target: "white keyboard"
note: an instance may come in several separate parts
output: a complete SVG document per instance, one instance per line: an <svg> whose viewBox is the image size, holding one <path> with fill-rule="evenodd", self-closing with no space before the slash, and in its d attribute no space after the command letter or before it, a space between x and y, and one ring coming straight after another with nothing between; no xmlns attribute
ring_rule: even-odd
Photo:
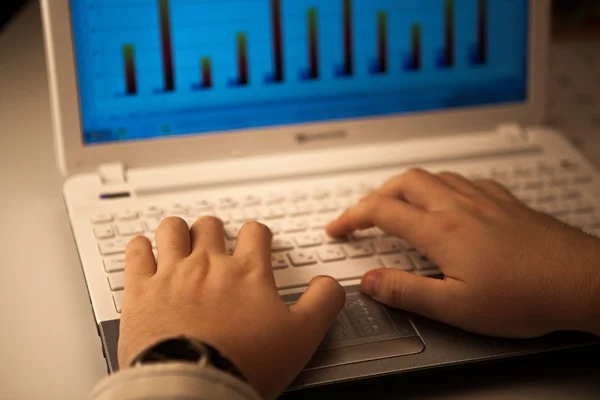
<svg viewBox="0 0 600 400"><path fill-rule="evenodd" d="M179 216L191 225L200 217L209 215L219 217L225 224L227 250L233 254L238 233L244 223L257 220L270 227L274 235L272 265L278 288L282 290L306 286L314 276L327 274L341 281L361 278L367 271L382 267L395 268L427 276L441 275L438 268L417 252L411 244L404 240L386 235L378 229L369 229L356 233L350 238L343 240L330 238L324 232L324 227L375 187L364 181L355 185L330 188L314 188L287 193L273 193L264 197L251 195L241 198L209 198L199 197L193 201L164 204L150 204L138 209L124 209L117 212L95 214L90 216L91 227L97 240L109 286L113 294L116 310L121 313L125 262L124 254L127 243L136 235L146 235L155 247L154 233L163 218L167 216ZM600 209L585 188L594 182L593 176L581 172L578 164L564 161L554 164L522 165L515 167L500 165L484 172L461 171L471 179L492 178L504 184L523 201L531 207L549 214L600 238Z"/></svg>

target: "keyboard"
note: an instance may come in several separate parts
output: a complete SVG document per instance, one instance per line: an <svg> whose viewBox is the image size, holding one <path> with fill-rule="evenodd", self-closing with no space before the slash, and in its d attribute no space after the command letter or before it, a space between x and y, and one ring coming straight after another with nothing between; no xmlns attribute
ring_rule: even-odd
<svg viewBox="0 0 600 400"><path fill-rule="evenodd" d="M330 238L324 231L326 225L377 187L373 182L360 182L352 185L304 188L288 193L272 193L265 196L258 196L250 193L242 197L198 197L190 201L146 204L140 207L90 214L90 226L93 231L117 312L121 313L124 285L125 249L128 242L136 235L145 235L156 248L154 234L162 219L168 216L181 217L190 225L202 216L215 216L224 222L227 249L230 254L234 252L238 233L243 224L250 221L258 221L268 226L273 233L272 266L279 290L305 287L316 275L329 275L340 281L360 279L367 271L381 267L394 268L425 276L440 276L441 272L431 261L419 254L411 244L403 239L387 235L377 228L362 230L345 239ZM506 186L525 204L600 238L600 209L585 187L594 184L594 177L583 172L577 163L564 160L551 163L512 166L498 165L485 171L459 171L471 179L494 179Z"/></svg>

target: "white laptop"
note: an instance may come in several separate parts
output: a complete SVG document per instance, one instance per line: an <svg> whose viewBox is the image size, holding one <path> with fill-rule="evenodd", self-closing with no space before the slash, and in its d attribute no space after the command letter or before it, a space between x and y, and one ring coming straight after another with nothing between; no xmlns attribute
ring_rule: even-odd
<svg viewBox="0 0 600 400"><path fill-rule="evenodd" d="M203 215L215 215L225 222L229 250L233 250L240 225L258 219L273 230L273 271L282 296L292 302L315 275L332 275L348 289L348 303L315 357L294 385L295 389L413 370L514 356L586 344L589 340L569 335L554 335L534 341L513 342L480 337L380 306L358 292L362 274L376 267L400 268L427 276L440 276L440 271L403 239L386 236L376 229L359 232L346 242L333 240L324 234L323 227L370 190L409 167L420 166L434 171L453 170L471 177L492 177L504 183L529 205L594 234L600 233L599 177L590 164L557 132L544 128L550 2L541 0L236 0L42 0L57 158L65 177L64 196L110 372L118 370L117 347L123 287L124 249L133 235L144 234L151 238L162 217L176 215L191 223Z"/></svg>

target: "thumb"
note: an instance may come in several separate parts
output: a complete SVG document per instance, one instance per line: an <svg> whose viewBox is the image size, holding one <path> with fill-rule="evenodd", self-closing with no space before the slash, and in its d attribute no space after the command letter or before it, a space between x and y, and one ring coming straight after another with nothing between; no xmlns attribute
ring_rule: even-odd
<svg viewBox="0 0 600 400"><path fill-rule="evenodd" d="M314 338L317 345L323 338L345 305L346 294L344 289L335 279L325 276L321 276L313 279L310 284L309 287L295 305L291 307L291 312L307 323L308 330L318 336Z"/></svg>
<svg viewBox="0 0 600 400"><path fill-rule="evenodd" d="M389 306L418 314L444 322L449 318L448 311L448 306L451 299L450 293L456 289L456 282L452 280L441 280L429 278L394 269L379 269L366 273L362 280L361 290L375 300Z"/></svg>

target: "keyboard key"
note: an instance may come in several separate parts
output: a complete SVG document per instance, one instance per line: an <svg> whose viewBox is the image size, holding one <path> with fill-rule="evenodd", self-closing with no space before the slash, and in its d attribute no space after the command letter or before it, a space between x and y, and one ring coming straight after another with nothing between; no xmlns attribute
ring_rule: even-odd
<svg viewBox="0 0 600 400"><path fill-rule="evenodd" d="M590 175L580 175L573 178L573 183L577 185L584 185L593 183L594 181L593 177Z"/></svg>
<svg viewBox="0 0 600 400"><path fill-rule="evenodd" d="M198 200L194 202L194 208L197 210L204 210L208 211L213 209L214 203L210 201L206 200Z"/></svg>
<svg viewBox="0 0 600 400"><path fill-rule="evenodd" d="M285 209L287 215L292 216L302 216L311 214L313 211L313 206L309 203L298 203L296 204L291 204L286 206Z"/></svg>
<svg viewBox="0 0 600 400"><path fill-rule="evenodd" d="M292 262L293 266L298 267L310 265L317 263L317 259L314 253L315 252L303 250L301 251L294 251L288 254L291 262Z"/></svg>
<svg viewBox="0 0 600 400"><path fill-rule="evenodd" d="M412 272L414 269L414 267L407 256L403 254L394 255L386 256L381 259L383 264L386 268L390 268L397 269L408 272Z"/></svg>
<svg viewBox="0 0 600 400"><path fill-rule="evenodd" d="M402 243L401 239L390 237L383 237L373 242L373 246L377 255L382 255L398 253L405 249Z"/></svg>
<svg viewBox="0 0 600 400"><path fill-rule="evenodd" d="M120 313L122 312L122 308L124 296L124 291L113 292L113 299L115 306L117 312Z"/></svg>
<svg viewBox="0 0 600 400"><path fill-rule="evenodd" d="M279 269L288 268L289 266L287 255L283 253L278 253L280 254L273 254L272 257L272 268L275 269Z"/></svg>
<svg viewBox="0 0 600 400"><path fill-rule="evenodd" d="M282 222L281 226L282 232L287 233L294 233L306 231L308 227L308 225L305 221L301 220L286 220Z"/></svg>
<svg viewBox="0 0 600 400"><path fill-rule="evenodd" d="M142 222L137 221L133 222L119 223L115 226L117 227L117 231L120 236L132 236L144 233L145 230Z"/></svg>
<svg viewBox="0 0 600 400"><path fill-rule="evenodd" d="M119 220L122 221L130 221L135 220L139 217L139 213L136 211L132 209L126 209L119 212L115 213L115 217Z"/></svg>
<svg viewBox="0 0 600 400"><path fill-rule="evenodd" d="M113 217L111 214L107 213L98 213L96 214L95 214L90 217L90 221L94 224L102 224L109 223L113 221Z"/></svg>
<svg viewBox="0 0 600 400"><path fill-rule="evenodd" d="M298 202L306 201L308 198L308 193L307 193L303 191L295 191L289 196L288 200L295 203Z"/></svg>
<svg viewBox="0 0 600 400"><path fill-rule="evenodd" d="M327 246L317 250L317 254L320 261L325 262L331 262L345 260L346 257L342 249L336 246Z"/></svg>
<svg viewBox="0 0 600 400"><path fill-rule="evenodd" d="M295 241L298 247L304 248L305 247L310 247L317 246L322 244L322 240L318 234L310 233L304 233L306 234L302 234L295 237Z"/></svg>
<svg viewBox="0 0 600 400"><path fill-rule="evenodd" d="M280 219L285 217L286 213L283 207L277 206L270 206L268 207L264 207L261 211L261 215L263 219Z"/></svg>
<svg viewBox="0 0 600 400"><path fill-rule="evenodd" d="M316 215L309 220L309 225L311 229L325 229L333 220L330 216L320 215Z"/></svg>
<svg viewBox="0 0 600 400"><path fill-rule="evenodd" d="M404 239L398 239L400 244L404 247L405 250L415 250L415 249L414 245L413 245Z"/></svg>
<svg viewBox="0 0 600 400"><path fill-rule="evenodd" d="M356 258L367 257L373 255L373 251L369 243L353 243L344 245L344 249L347 255L351 258Z"/></svg>
<svg viewBox="0 0 600 400"><path fill-rule="evenodd" d="M262 199L257 196L251 195L247 195L242 201L242 203L246 206L257 206L262 204Z"/></svg>
<svg viewBox="0 0 600 400"><path fill-rule="evenodd" d="M339 281L355 279L360 279L367 272L371 270L381 268L381 264L378 260L371 258L364 258L366 259L348 260L334 262L326 264L326 268L322 265L318 265L306 266L302 268L294 268L278 270L274 271L275 278L277 286L280 290L307 286L312 279L317 276L324 275L330 276Z"/></svg>
<svg viewBox="0 0 600 400"><path fill-rule="evenodd" d="M327 189L323 188L318 188L314 190L312 194L312 198L316 200L323 200L327 199L332 196L331 195L331 191Z"/></svg>
<svg viewBox="0 0 600 400"><path fill-rule="evenodd" d="M270 205L281 204L285 202L286 198L285 194L271 193L267 198L265 202L266 204Z"/></svg>
<svg viewBox="0 0 600 400"><path fill-rule="evenodd" d="M122 272L116 272L118 273L114 273L108 274L108 278L110 289L113 291L117 291L124 290L124 273Z"/></svg>
<svg viewBox="0 0 600 400"><path fill-rule="evenodd" d="M327 200L319 203L318 204L316 208L316 212L321 213L326 213L339 211L340 207L338 202L334 200Z"/></svg>
<svg viewBox="0 0 600 400"><path fill-rule="evenodd" d="M145 222L145 226L147 231L152 233L156 231L162 220L163 219L157 218L148 218Z"/></svg>
<svg viewBox="0 0 600 400"><path fill-rule="evenodd" d="M239 232L241 228L239 225L234 225L236 226L229 226L225 227L225 234L228 239L233 240L238 238Z"/></svg>
<svg viewBox="0 0 600 400"><path fill-rule="evenodd" d="M338 186L335 191L335 195L339 197L346 197L353 196L355 192L354 193L354 189L348 186Z"/></svg>
<svg viewBox="0 0 600 400"><path fill-rule="evenodd" d="M324 243L329 244L333 244L346 243L350 240L347 238L336 238L332 237L325 233L322 235L323 241Z"/></svg>
<svg viewBox="0 0 600 400"><path fill-rule="evenodd" d="M230 213L230 218L235 222L245 223L246 222L254 221L260 218L259 212L255 209L251 208L243 208L235 210Z"/></svg>
<svg viewBox="0 0 600 400"><path fill-rule="evenodd" d="M583 193L577 189L571 188L569 188L562 193L561 198L561 199L565 201L578 200L583 198Z"/></svg>
<svg viewBox="0 0 600 400"><path fill-rule="evenodd" d="M147 218L158 218L162 216L163 214L163 209L158 206L154 205L150 205L145 208L141 211L141 215Z"/></svg>
<svg viewBox="0 0 600 400"><path fill-rule="evenodd" d="M278 237L273 240L272 245L272 250L275 251L280 251L291 250L295 248L294 242L291 239L283 237Z"/></svg>
<svg viewBox="0 0 600 400"><path fill-rule="evenodd" d="M187 204L179 203L173 203L165 210L165 214L168 216L184 216L188 215L190 208L191 207Z"/></svg>
<svg viewBox="0 0 600 400"><path fill-rule="evenodd" d="M117 272L124 271L125 267L125 257L117 257L113 258L103 260L104 266L104 268L107 273Z"/></svg>
<svg viewBox="0 0 600 400"><path fill-rule="evenodd" d="M101 225L103 226L98 226L94 228L94 234L96 238L96 239L100 240L105 239L111 239L115 237L115 232L112 226L113 225Z"/></svg>
<svg viewBox="0 0 600 400"><path fill-rule="evenodd" d="M354 232L352 235L353 238L358 240L374 238L380 235L381 230L380 232L378 229L374 228L368 228L370 229L359 230Z"/></svg>
<svg viewBox="0 0 600 400"><path fill-rule="evenodd" d="M237 203L238 204L236 200L230 197L224 197L218 200L218 206L223 209L229 209L237 207Z"/></svg>
<svg viewBox="0 0 600 400"><path fill-rule="evenodd" d="M437 269L437 267L434 263L424 256L420 254L416 253L410 253L409 256L410 260L417 270L422 271L422 270L426 270Z"/></svg>
<svg viewBox="0 0 600 400"><path fill-rule="evenodd" d="M98 244L100 253L104 256L120 254L125 253L126 248L128 241L124 239L116 239L114 240L110 240L102 242Z"/></svg>

